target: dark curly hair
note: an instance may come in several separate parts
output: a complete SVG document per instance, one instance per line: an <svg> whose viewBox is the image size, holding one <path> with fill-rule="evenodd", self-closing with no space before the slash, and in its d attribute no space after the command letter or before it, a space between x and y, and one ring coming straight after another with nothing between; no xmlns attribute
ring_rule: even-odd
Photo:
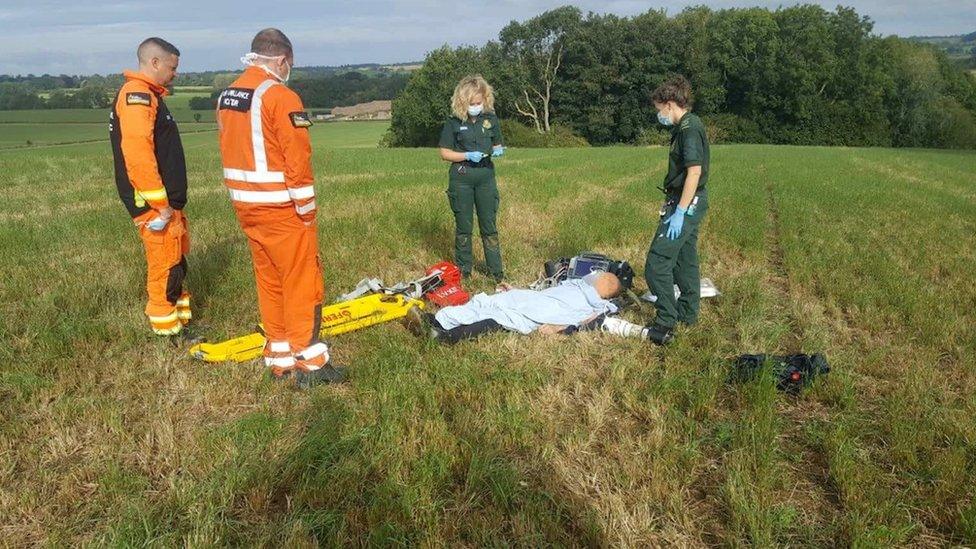
<svg viewBox="0 0 976 549"><path fill-rule="evenodd" d="M651 93L651 100L656 103L666 103L673 100L679 107L684 108L692 104L692 92L690 83L683 75L677 75L668 78Z"/></svg>

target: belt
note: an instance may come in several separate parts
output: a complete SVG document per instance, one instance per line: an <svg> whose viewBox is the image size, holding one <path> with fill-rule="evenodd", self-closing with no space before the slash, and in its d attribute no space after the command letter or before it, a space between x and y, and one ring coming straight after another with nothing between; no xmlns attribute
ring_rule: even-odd
<svg viewBox="0 0 976 549"><path fill-rule="evenodd" d="M457 163L468 168L494 168L493 162L490 157L487 156L477 163L466 160Z"/></svg>
<svg viewBox="0 0 976 549"><path fill-rule="evenodd" d="M682 190L678 188L678 192L671 192L661 187L656 187L660 190L665 194L667 200L675 200L680 199L681 193L682 195ZM704 187L699 187L696 191L696 197L707 193L707 189Z"/></svg>

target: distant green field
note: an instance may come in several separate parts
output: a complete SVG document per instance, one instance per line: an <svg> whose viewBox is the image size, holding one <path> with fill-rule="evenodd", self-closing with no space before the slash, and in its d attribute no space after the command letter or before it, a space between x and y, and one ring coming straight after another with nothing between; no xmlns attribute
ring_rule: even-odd
<svg viewBox="0 0 976 549"><path fill-rule="evenodd" d="M22 110L0 111L0 123L12 122L32 124L55 123L83 123L108 122L108 111L99 109L44 109L42 110Z"/></svg>
<svg viewBox="0 0 976 549"><path fill-rule="evenodd" d="M713 146L709 212L701 233L702 270L724 294L703 302L702 318L665 350L597 333L555 337L496 334L448 348L417 340L396 322L333 338L332 354L352 371L349 385L301 392L269 380L261 363L202 365L149 334L144 315L144 262L141 244L116 195L107 143L0 151L0 532L9 546L112 546L699 547L936 547L976 545L976 187L976 153L954 151L755 146ZM374 149L386 125L345 123L312 127L321 255L328 300L372 275L391 282L417 277L427 265L451 257L453 222L445 194L447 169L434 149ZM511 149L498 161L501 245L510 281L520 286L534 280L546 260L590 249L631 261L639 275L656 223L667 148ZM190 287L200 330L217 339L250 331L258 319L250 256L222 182L214 133L185 135L190 183ZM746 384L729 384L729 359L743 352L826 352L834 371L796 398L778 392L769 374ZM493 280L478 274L464 284L471 292L492 291ZM651 311L632 309L622 314L635 322L649 322Z"/></svg>
<svg viewBox="0 0 976 549"><path fill-rule="evenodd" d="M28 146L28 140L33 146L72 143L86 141L108 140L108 122L107 113L103 112L106 118L102 123L67 123L63 124L55 123L33 124L11 123L0 123L0 149L7 148ZM183 133L213 130L217 127L212 123L180 123L179 127Z"/></svg>
<svg viewBox="0 0 976 549"><path fill-rule="evenodd" d="M361 122L344 122L316 123L312 128L312 134L316 144L326 149L335 148L375 148L389 126L389 121L363 121Z"/></svg>
<svg viewBox="0 0 976 549"><path fill-rule="evenodd" d="M0 111L0 130L4 129L2 123L11 122L37 124L46 123L87 123L107 121L108 114L106 110L96 109L44 109L40 110L28 110ZM177 121L182 122L195 122L194 114L199 114L202 122L214 122L214 114L212 110L195 111L188 108L189 99L195 96L210 96L209 92L196 92L178 93L164 99Z"/></svg>
<svg viewBox="0 0 976 549"><path fill-rule="evenodd" d="M80 122L64 123L49 122L37 123L0 122L0 149L73 143L89 141L108 141L107 121L108 113L104 111L81 111L87 113L96 113L105 119L94 123L84 123ZM375 147L390 124L384 121L368 121L364 122L316 123L310 131L327 147ZM182 121L178 124L186 141L188 134L216 130L214 123L198 123ZM44 115L52 111L21 111L31 113L23 118L34 117L48 119ZM0 115L4 114L19 111L0 111Z"/></svg>
<svg viewBox="0 0 976 549"><path fill-rule="evenodd" d="M105 116L105 120L98 123L0 123L0 149L31 147L91 141L108 141L107 112L97 111ZM383 121L370 121L368 122L318 123L313 126L311 131L317 142L328 148L376 147L390 123ZM179 127L183 135L184 142L193 143L192 134L205 131L207 140L217 139L213 132L217 127L212 123L194 123L180 122ZM34 111L40 113L48 111Z"/></svg>
<svg viewBox="0 0 976 549"><path fill-rule="evenodd" d="M209 95L213 91L212 86L174 86L177 95L185 94L190 93L196 93Z"/></svg>

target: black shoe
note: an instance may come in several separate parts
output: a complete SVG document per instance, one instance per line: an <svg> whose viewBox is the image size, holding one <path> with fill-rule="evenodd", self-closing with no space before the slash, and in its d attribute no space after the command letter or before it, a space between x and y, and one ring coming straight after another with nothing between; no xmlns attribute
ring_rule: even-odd
<svg viewBox="0 0 976 549"><path fill-rule="evenodd" d="M196 333L188 327L183 327L178 333L170 336L168 336L171 344L176 347L191 347L200 343L206 342L207 338Z"/></svg>
<svg viewBox="0 0 976 549"><path fill-rule="evenodd" d="M505 281L505 277L503 273L501 274L495 274L491 275L496 284L500 284Z"/></svg>
<svg viewBox="0 0 976 549"><path fill-rule="evenodd" d="M313 387L319 385L341 383L347 380L347 375L346 368L341 366L332 366L331 362L320 369L308 371L295 370L294 374L296 386L303 389Z"/></svg>
<svg viewBox="0 0 976 549"><path fill-rule="evenodd" d="M646 336L648 340L657 345L666 345L672 342L674 338L674 333L672 328L665 327L655 323L646 327Z"/></svg>

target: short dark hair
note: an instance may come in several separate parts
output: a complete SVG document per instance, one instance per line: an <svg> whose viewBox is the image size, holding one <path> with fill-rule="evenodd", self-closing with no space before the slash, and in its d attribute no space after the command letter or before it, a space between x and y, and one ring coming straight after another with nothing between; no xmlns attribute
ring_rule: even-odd
<svg viewBox="0 0 976 549"><path fill-rule="evenodd" d="M137 49L137 56L140 62L148 61L148 59L144 59L147 53L147 49L151 46L155 46L168 53L180 57L180 51L171 43L159 37L150 37L141 42Z"/></svg>
<svg viewBox="0 0 976 549"><path fill-rule="evenodd" d="M251 43L251 52L267 56L284 56L289 57L293 56L293 51L292 44L285 34L281 31L275 28L266 28L257 33Z"/></svg>
<svg viewBox="0 0 976 549"><path fill-rule="evenodd" d="M691 86L690 82L683 75L677 75L668 78L651 93L651 100L655 103L666 103L673 100L678 106L683 108L691 104L693 100Z"/></svg>

